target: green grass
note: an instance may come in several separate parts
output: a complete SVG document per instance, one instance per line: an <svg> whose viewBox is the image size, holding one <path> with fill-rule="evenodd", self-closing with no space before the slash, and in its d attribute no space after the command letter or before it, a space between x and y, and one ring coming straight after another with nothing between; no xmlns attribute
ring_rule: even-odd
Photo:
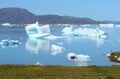
<svg viewBox="0 0 120 79"><path fill-rule="evenodd" d="M120 66L94 66L80 67L72 66L74 67L70 66L43 66L27 65L0 65L0 79L120 79Z"/></svg>

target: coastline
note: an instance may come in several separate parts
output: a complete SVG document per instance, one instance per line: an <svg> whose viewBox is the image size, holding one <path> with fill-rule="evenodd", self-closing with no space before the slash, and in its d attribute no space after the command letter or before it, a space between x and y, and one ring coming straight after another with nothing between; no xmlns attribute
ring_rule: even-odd
<svg viewBox="0 0 120 79"><path fill-rule="evenodd" d="M31 65L0 65L0 78L3 79L120 79L120 74L119 76L120 70L120 66L47 66Z"/></svg>

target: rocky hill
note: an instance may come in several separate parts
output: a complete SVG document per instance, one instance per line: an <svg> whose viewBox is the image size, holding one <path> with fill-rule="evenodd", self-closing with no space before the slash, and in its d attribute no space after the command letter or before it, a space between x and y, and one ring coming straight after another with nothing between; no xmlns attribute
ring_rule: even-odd
<svg viewBox="0 0 120 79"><path fill-rule="evenodd" d="M101 23L100 21L96 21L92 19L88 18L82 18L67 16L52 15L36 15L30 12L25 9L17 8L4 8L0 9L0 23L6 23L19 24L23 24L34 23L35 21L39 21L39 23L44 24L97 24Z"/></svg>

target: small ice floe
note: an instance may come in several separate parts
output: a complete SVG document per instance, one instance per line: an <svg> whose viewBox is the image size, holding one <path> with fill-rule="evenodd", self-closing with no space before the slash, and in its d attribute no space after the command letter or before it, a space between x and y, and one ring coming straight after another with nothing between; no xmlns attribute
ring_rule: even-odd
<svg viewBox="0 0 120 79"><path fill-rule="evenodd" d="M63 53L65 49L64 47L57 45L53 44L52 46L51 44L51 49L52 55L56 55L60 53Z"/></svg>
<svg viewBox="0 0 120 79"><path fill-rule="evenodd" d="M109 55L111 54L106 54L107 57L111 56Z"/></svg>
<svg viewBox="0 0 120 79"><path fill-rule="evenodd" d="M56 44L60 45L63 45L63 42L59 42Z"/></svg>
<svg viewBox="0 0 120 79"><path fill-rule="evenodd" d="M114 26L114 24L100 24L99 23L100 27L109 28L113 28Z"/></svg>
<svg viewBox="0 0 120 79"><path fill-rule="evenodd" d="M11 26L9 27L13 26L9 23L3 23L2 26Z"/></svg>
<svg viewBox="0 0 120 79"><path fill-rule="evenodd" d="M90 56L82 54L69 53L68 52L67 58L72 61L74 61L77 66L88 66L89 65L91 60L90 57Z"/></svg>
<svg viewBox="0 0 120 79"><path fill-rule="evenodd" d="M73 60L76 59L76 54L74 53L68 53L67 57L69 60Z"/></svg>
<svg viewBox="0 0 120 79"><path fill-rule="evenodd" d="M7 40L1 40L0 45L1 43L2 48L12 47L16 47L21 43L17 40L11 40L5 39Z"/></svg>
<svg viewBox="0 0 120 79"><path fill-rule="evenodd" d="M38 65L42 66L44 65L39 62L35 62L37 63L34 65Z"/></svg>

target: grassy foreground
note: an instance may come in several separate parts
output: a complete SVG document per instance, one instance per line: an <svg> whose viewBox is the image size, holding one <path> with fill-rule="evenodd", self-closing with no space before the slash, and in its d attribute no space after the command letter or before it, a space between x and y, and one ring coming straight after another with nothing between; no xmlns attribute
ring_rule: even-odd
<svg viewBox="0 0 120 79"><path fill-rule="evenodd" d="M0 79L120 79L120 66L92 66L84 67L80 67L72 66L74 67L68 66L43 66L27 65L0 65Z"/></svg>

